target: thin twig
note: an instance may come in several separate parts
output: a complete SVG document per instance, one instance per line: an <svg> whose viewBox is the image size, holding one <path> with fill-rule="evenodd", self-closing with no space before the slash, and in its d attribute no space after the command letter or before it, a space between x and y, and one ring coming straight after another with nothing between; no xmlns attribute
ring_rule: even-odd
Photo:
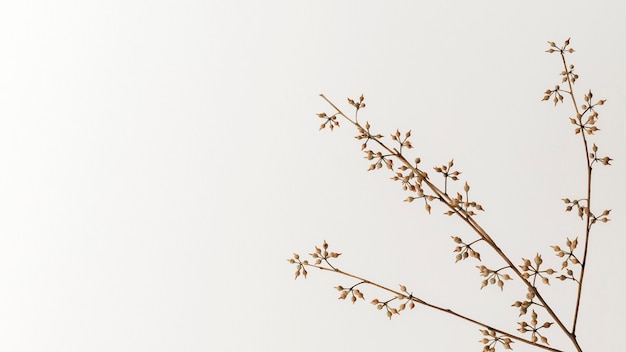
<svg viewBox="0 0 626 352"><path fill-rule="evenodd" d="M520 337L499 329L494 328L490 325L476 320L456 312L450 309L441 307L427 302L419 298L412 295L409 297L405 294L387 287L352 274L341 270L337 268L329 268L317 265L301 263L302 265L336 273L352 278L356 279L362 282L394 294L394 295L409 298L416 303L423 305L454 316L461 319L480 326L512 339L550 351L557 352L564 352L561 350L557 349L537 343L527 339Z"/></svg>
<svg viewBox="0 0 626 352"><path fill-rule="evenodd" d="M571 333L572 336L575 336L580 306L583 283L587 258L591 224L591 191L592 169L588 144L584 128L581 127L581 134L584 146L586 159L587 175L587 191L585 219L585 241L583 258L581 264L580 276L578 282L578 286L576 304ZM565 55L565 50L561 49L560 53L567 80L569 87L569 92L567 92L570 96L579 122L582 126L582 115L580 114L574 93L572 80L570 74L567 73L568 71ZM588 101L589 105L591 105L591 101Z"/></svg>

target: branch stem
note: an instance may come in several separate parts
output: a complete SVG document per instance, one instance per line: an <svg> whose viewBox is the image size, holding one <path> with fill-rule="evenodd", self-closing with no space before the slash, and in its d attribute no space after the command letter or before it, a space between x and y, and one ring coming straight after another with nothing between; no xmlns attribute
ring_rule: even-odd
<svg viewBox="0 0 626 352"><path fill-rule="evenodd" d="M403 293L347 272L341 270L337 268L329 268L312 264L301 264L303 265L317 268L321 270L333 272L358 280L362 283L370 285L391 293L397 296L402 296L413 301L414 302L426 306L444 313L450 314L456 317L495 332L499 334L510 338L548 351L557 352L564 352L561 350L557 349L531 341L527 339L520 337L499 329L493 328L492 326L456 312L450 309L429 303L417 297L411 295L410 297Z"/></svg>
<svg viewBox="0 0 626 352"><path fill-rule="evenodd" d="M581 129L580 132L583 142L586 159L587 181L587 192L585 218L585 237L584 252L581 264L581 270L578 282L578 286L576 304L571 334L575 339L575 333L577 325L580 307L582 292L585 270L586 266L589 243L591 223L591 206L592 162L589 153L588 141L585 135L585 130L582 125L582 115L579 110L574 93L572 80L567 67L564 50L561 50L560 54L562 59L563 66L566 73L567 80L569 87L567 94L569 94L572 100L578 121ZM588 102L591 106L591 97Z"/></svg>

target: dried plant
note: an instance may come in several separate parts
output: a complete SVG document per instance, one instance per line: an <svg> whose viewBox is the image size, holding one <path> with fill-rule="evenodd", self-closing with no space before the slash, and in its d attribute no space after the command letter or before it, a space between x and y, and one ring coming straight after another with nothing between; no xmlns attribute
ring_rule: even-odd
<svg viewBox="0 0 626 352"><path fill-rule="evenodd" d="M326 241L309 254L310 259L303 259L297 254L287 261L297 266L295 277L307 276L309 267L340 274L356 281L350 286L336 286L340 299L349 299L353 302L366 299L363 290L369 286L380 290L387 295L385 299L375 298L369 302L391 319L405 309L412 309L419 305L428 307L478 325L482 336L483 351L496 351L497 347L513 349L513 342L524 343L547 351L563 351L549 346L548 334L565 334L575 351L582 351L576 332L589 248L589 239L592 227L599 223L606 223L611 210L592 211L592 172L595 165L610 165L612 158L598 155L598 145L589 141L600 129L596 126L599 114L597 110L606 100L596 100L590 90L583 96L584 104L578 105L574 91L574 85L578 78L573 65L567 64L566 55L574 52L568 38L561 47L550 41L547 53L559 53L563 67L561 84L545 91L543 100L552 102L556 105L567 97L572 104L574 116L569 118L584 145L587 180L585 194L581 197L563 198L567 212L575 210L583 225L580 238L566 239L564 248L558 245L551 246L555 255L563 260L560 269L545 268L541 254L537 253L533 258L522 258L521 263L516 263L498 245L495 239L478 224L477 213L484 211L483 207L470 196L470 185L465 181L458 191L452 191L455 181L459 181L461 172L455 169L453 160L433 168L436 177L431 177L422 166L418 157L410 161L406 151L413 148L410 138L412 131L392 133L390 143L383 142L383 135L373 132L370 123L361 124L358 120L359 112L365 108L364 97L348 99L348 103L355 109L354 118L349 117L325 96L320 95L334 110L331 114L323 113L316 115L323 121L319 129L340 127L340 119L354 126L358 132L355 138L363 142L361 148L370 164L368 170L388 169L393 173L392 180L400 182L403 189L409 193L405 202L423 202L426 211L430 213L433 205L438 203L443 209L445 215L459 217L476 235L471 242L452 235L456 262L471 258L481 261L481 254L476 250L479 244L492 254L489 260L499 266L477 265L482 279L481 288L493 284L502 290L508 280L520 280L527 288L519 294L522 298L512 304L522 318L516 331L496 328L484 322L428 302L415 295L402 284L396 289L374 282L338 268L335 263L342 253L331 252ZM573 317L562 317L556 314L551 305L541 294L547 287L538 284L550 284L550 278L574 281L577 291Z"/></svg>

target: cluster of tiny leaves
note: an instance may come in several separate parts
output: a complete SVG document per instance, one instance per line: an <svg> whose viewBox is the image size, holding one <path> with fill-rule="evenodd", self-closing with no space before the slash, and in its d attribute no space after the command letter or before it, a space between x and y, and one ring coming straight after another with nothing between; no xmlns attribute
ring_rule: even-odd
<svg viewBox="0 0 626 352"><path fill-rule="evenodd" d="M482 352L496 352L496 346L499 342L503 347L508 350L512 350L511 345L513 342L510 338L506 337L498 336L495 331L488 329L480 329L480 331L484 337L478 341L484 344Z"/></svg>
<svg viewBox="0 0 626 352"><path fill-rule="evenodd" d="M451 198L452 205L456 208L460 208L464 210L467 215L473 216L477 214L470 208L473 208L480 211L484 211L484 208L479 204L474 201L469 202L469 193L470 187L467 181L464 186L465 200L463 200L463 195L457 192L456 198ZM450 216L454 214L454 213L451 209L443 214L445 214ZM456 181L455 176L452 176L452 179ZM444 175L445 178L449 176ZM446 172L443 169L442 172Z"/></svg>
<svg viewBox="0 0 626 352"><path fill-rule="evenodd" d="M455 236L451 236L452 240L459 245L455 247L454 252L457 253L455 262L469 258L469 257L474 258L480 261L480 253L474 250L471 245L483 239L480 239L468 244L464 243L460 237Z"/></svg>
<svg viewBox="0 0 626 352"><path fill-rule="evenodd" d="M519 316L525 315L527 312L527 310L531 305L536 304L534 301L536 295L532 288L528 288L528 291L526 295L526 300L522 301L517 301L512 304L513 307L519 308L520 314L519 312Z"/></svg>
<svg viewBox="0 0 626 352"><path fill-rule="evenodd" d="M565 198L561 200L563 200L565 204L567 204L566 208L566 212L571 212L575 207L577 210L577 215L582 219L588 211L591 218L591 225L599 221L605 223L610 221L609 215L612 209L605 209L601 215L597 216L590 212L588 208L585 204L586 204L586 199L580 199L570 200L569 198Z"/></svg>
<svg viewBox="0 0 626 352"><path fill-rule="evenodd" d="M364 97L365 96L361 95L358 100L358 102L357 102L352 99L348 98L348 103L353 106L354 106L358 113L359 108L360 109L365 108L366 104L364 102Z"/></svg>
<svg viewBox="0 0 626 352"><path fill-rule="evenodd" d="M403 190L418 193L418 197L424 197L424 192L419 182L415 183L412 182L414 179L419 177L412 169L404 165L402 165L396 169L401 172L395 172L395 176L391 178L394 181L401 181L402 187ZM414 168L417 169L418 165L421 162L420 158L416 158ZM417 197L408 197L412 199L404 201L413 201ZM430 200L435 199L432 196ZM405 175L404 172L408 172Z"/></svg>
<svg viewBox="0 0 626 352"><path fill-rule="evenodd" d="M578 279L574 275L574 271L567 266L570 262L575 265L582 265L579 260L574 253L574 251L578 244L578 237L571 241L568 237L565 245L569 248L565 250L557 245L551 246L555 252L556 256L564 259L562 263L561 269L566 273L556 277L562 281L570 279L578 283Z"/></svg>
<svg viewBox="0 0 626 352"><path fill-rule="evenodd" d="M374 298L371 302L371 304L375 305L378 310L383 310L385 307L386 316L390 319L395 315L399 315L401 311L405 310L406 308L413 309L415 308L415 304L413 300L413 295L407 291L406 285L400 285L400 290L406 294L399 294L392 298L385 301L381 301L377 298ZM402 302L395 307L391 306L390 303L394 301Z"/></svg>
<svg viewBox="0 0 626 352"><path fill-rule="evenodd" d="M592 161L591 162L592 166L593 164L594 163L599 162L606 166L611 165L610 163L613 159L607 156L601 157L600 158L597 154L598 148L595 142L592 148L593 151L589 156Z"/></svg>
<svg viewBox="0 0 626 352"><path fill-rule="evenodd" d="M492 284L496 284L502 291L504 286L504 281L513 279L507 274L505 272L504 274L500 273L501 270L509 268L508 266L495 270L490 269L483 265L476 266L480 272L480 276L485 277L481 284L481 289L488 285Z"/></svg>
<svg viewBox="0 0 626 352"><path fill-rule="evenodd" d="M556 85L554 89L549 89L544 92L544 96L543 100L549 100L552 96L552 100L555 105L559 102L563 103L563 96L559 93L562 91L559 85ZM549 53L558 52L564 52L573 53L575 50L572 48L566 48L569 44L569 38L564 44L563 48L559 48L554 42L547 42L550 44L550 48L545 51ZM573 84L578 78L578 75L574 73L574 65L570 65L569 70L563 71L561 73L562 77L562 83L567 82L569 76Z"/></svg>
<svg viewBox="0 0 626 352"><path fill-rule="evenodd" d="M556 271L550 268L544 270L540 269L543 262L541 255L537 253L532 261L526 258L522 258L522 265L519 266L522 272L522 277L527 280L532 282L532 288L529 286L525 301L517 301L512 304L513 307L519 308L519 316L525 315L527 312L529 307L533 305L533 304L541 306L541 304L535 302L536 295L534 290L536 282L538 278L546 285L550 284L548 276L553 275ZM537 328L537 314L533 309L531 316L530 324L523 321L517 323L521 325L518 331L523 332L532 331L531 341L536 342L539 337L543 343L548 344L546 337L539 334L537 330L541 328L548 328L553 322L545 322L541 327Z"/></svg>
<svg viewBox="0 0 626 352"><path fill-rule="evenodd" d="M364 295L363 294L360 290L355 288L357 286L366 282L361 282L349 288L344 288L343 286L339 285L335 287L337 290L341 292L340 297L339 295L338 299L345 300L350 293L351 296L351 302L354 303L357 301L357 298L364 299Z"/></svg>
<svg viewBox="0 0 626 352"><path fill-rule="evenodd" d="M539 277L543 283L549 285L549 278L545 275L551 275L555 273L554 269L549 268L545 270L540 270L540 267L543 262L541 255L537 253L535 257L532 262L528 259L522 257L523 264L519 266L523 272L522 274L523 278L528 279L532 278L533 285L538 277Z"/></svg>
<svg viewBox="0 0 626 352"><path fill-rule="evenodd" d="M537 313L533 310L531 314L531 319L530 323L524 322L519 322L520 327L517 330L523 333L531 332L531 341L536 342L540 339L543 344L549 345L547 337L543 336L539 331L544 328L546 329L550 327L553 323L549 322L545 322L539 326L538 324L537 317Z"/></svg>
<svg viewBox="0 0 626 352"><path fill-rule="evenodd" d="M591 105L583 104L581 107L583 113L577 115L576 118L569 118L571 123L576 126L575 130L575 134L581 133L581 131L585 131L588 135L592 135L601 129L595 126L599 115L595 109L595 107L599 106L604 104L606 100L600 100L594 104L590 103L593 95L590 89L587 94L585 94L584 98L586 102ZM604 165L609 165L612 159L607 157L603 157L602 160ZM585 122L583 122L583 116L587 115ZM545 95L544 98L545 101Z"/></svg>
<svg viewBox="0 0 626 352"><path fill-rule="evenodd" d="M334 115L329 116L325 113L320 113L316 115L323 120L324 118L324 122L320 125L320 130L326 128L327 124L332 131L335 127L339 127L339 121L337 121L337 114L332 114Z"/></svg>
<svg viewBox="0 0 626 352"><path fill-rule="evenodd" d="M293 258L287 260L292 264L297 264L297 269L295 273L295 279L296 279L302 274L306 279L308 272L305 267L308 263L309 265L308 260L300 261L300 259L299 254L295 253L294 252Z"/></svg>
<svg viewBox="0 0 626 352"><path fill-rule="evenodd" d="M333 259L340 257L341 253L331 252L328 251L328 244L325 240L321 248L316 246L314 252L308 254L315 260L313 265L307 260L300 260L299 254L295 253L293 254L293 258L288 259L289 263L297 265L297 269L295 273L295 280L302 274L305 279L308 273L305 267L314 265L316 266L322 264L323 261L332 268L334 268L328 260Z"/></svg>

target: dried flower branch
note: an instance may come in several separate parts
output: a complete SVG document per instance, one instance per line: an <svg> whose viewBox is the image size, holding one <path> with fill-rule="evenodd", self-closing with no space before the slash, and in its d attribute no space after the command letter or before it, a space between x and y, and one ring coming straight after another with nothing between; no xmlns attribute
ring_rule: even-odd
<svg viewBox="0 0 626 352"><path fill-rule="evenodd" d="M580 134L584 145L587 174L586 198L572 201L567 198L563 199L568 206L566 211L571 211L573 207L577 207L579 217L585 221L584 236L584 250L582 259L579 263L581 268L578 279L573 277L573 272L568 270L566 278L572 278L578 285L576 304L571 331L571 335L575 336L579 313L589 246L591 227L599 221L605 223L611 219L607 218L611 210L604 210L601 216L595 216L591 209L593 163L599 162L608 166L613 159L607 156L599 158L596 155L598 148L594 142L591 153L589 147L588 137L601 129L596 126L599 115L595 108L603 105L607 101L603 99L593 102L593 94L590 89L584 96L585 104L578 106L573 87L579 76L573 73L574 65L567 65L565 53L573 53L575 49L569 48L570 40L568 38L560 48L553 42L549 42L550 46L548 53L558 52L561 57L564 70L560 73L563 77L562 82L567 84L570 90L562 90L557 86L555 90L547 90L543 100L548 100L554 94L560 95L559 101L563 102L563 96L558 92L562 92L570 97L575 113L575 117L569 117L570 122L576 126L574 134ZM555 249L558 255L562 252ZM577 264L579 258L574 257ZM576 246L575 243L570 254Z"/></svg>
<svg viewBox="0 0 626 352"><path fill-rule="evenodd" d="M548 53L558 52L562 59L563 67L561 83L567 83L567 90L558 85L544 92L543 101L551 101L556 105L567 97L571 99L576 117L569 117L575 133L581 136L584 148L587 171L586 197L577 199L563 198L567 212L577 209L577 215L585 222L583 256L573 254L579 243L578 238L566 240L566 249L556 246L551 246L557 257L563 258L560 276L554 269L544 267L542 255L537 253L532 260L522 258L522 265L514 265L509 256L504 253L490 234L481 227L476 219L479 211L484 211L483 206L470 198L470 186L467 181L458 191L450 191L460 179L461 172L454 169L454 159L432 169L443 177L441 183L431 180L427 172L421 166L419 157L412 158L405 154L413 148L410 130L403 133L399 129L392 133L390 144L383 143L383 134L373 132L369 122L359 123L357 114L366 107L363 94L356 100L348 98L348 103L355 108L354 118L349 117L325 96L320 95L335 111L330 115L323 113L316 115L324 120L320 130L328 126L331 131L340 126L338 118L344 119L357 129L356 139L362 141L361 150L370 163L368 171L380 170L384 167L393 173L392 180L399 181L403 190L410 193L405 202L423 201L426 212L431 213L433 203L442 204L445 215L455 216L467 225L478 238L467 244L459 236L451 236L456 245L454 250L456 263L471 257L481 261L481 254L474 248L480 244L484 246L505 263L497 269L491 269L484 265L477 266L483 279L480 286L497 285L502 291L506 281L516 278L526 286L525 299L514 302L512 306L519 309L519 316L526 315L529 308L534 307L549 320L539 325L537 311L532 309L529 321L518 322L520 334L530 333L530 339L507 332L451 310L425 302L401 285L398 291L338 269L331 262L342 254L328 251L327 242L310 254L315 263L303 260L296 254L288 261L297 266L295 277L307 276L307 268L312 267L350 277L359 281L348 287L339 285L335 287L340 293L339 299L349 298L353 303L365 298L361 288L372 286L392 295L386 299L374 298L371 302L390 319L407 308L412 309L418 304L452 315L481 327L483 351L495 351L497 345L509 350L514 340L548 351L560 351L550 347L544 330L555 324L570 341L576 351L583 352L575 333L580 309L581 296L589 248L590 230L594 224L608 222L611 210L605 210L598 216L591 209L591 177L594 164L611 165L612 157L598 155L598 146L594 143L590 150L588 138L601 130L597 126L599 115L597 111L607 100L595 100L590 89L584 96L585 104L577 105L573 87L579 76L574 70L574 65L567 65L565 54L573 53L569 39L560 47L550 41ZM577 296L571 328L567 328L561 317L557 315L543 296L536 284L538 279L544 284L550 285L549 276L555 275L560 281L571 280L577 284ZM576 274L569 264L580 268Z"/></svg>
<svg viewBox="0 0 626 352"><path fill-rule="evenodd" d="M315 252L308 254L319 264L313 264L306 260L301 260L299 254L294 253L293 258L288 259L289 263L297 265L299 271L305 270L306 266L332 272L357 280L356 284L346 287L339 285L334 288L341 292L339 299L344 300L350 295L352 304L359 299L364 299L364 294L355 287L362 285L368 285L392 294L391 298L384 300L375 297L371 302L379 310L384 310L387 317L391 318L407 308L413 309L418 305L425 306L456 317L484 328L480 330L483 335L492 337L480 341L489 346L489 351L495 351L495 342L502 345L509 350L514 340L538 347L548 351L559 352L563 351L537 342L532 339L527 339L515 334L494 328L488 324L484 323L461 314L450 309L429 303L408 291L406 286L399 284L400 290L395 290L342 270L331 264L330 260L338 258L338 253L328 252L328 244L325 240L321 248L316 247Z"/></svg>

